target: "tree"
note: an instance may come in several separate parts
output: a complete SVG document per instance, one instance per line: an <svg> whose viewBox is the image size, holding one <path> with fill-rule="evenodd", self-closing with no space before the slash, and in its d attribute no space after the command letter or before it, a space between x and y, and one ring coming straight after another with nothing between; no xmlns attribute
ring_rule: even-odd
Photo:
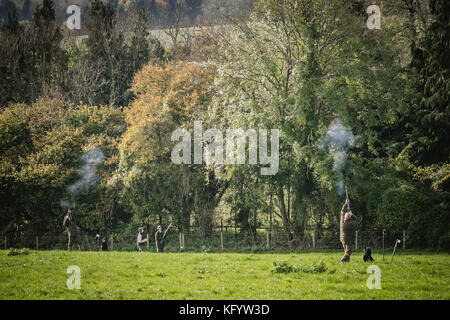
<svg viewBox="0 0 450 320"><path fill-rule="evenodd" d="M0 49L0 60L2 61L0 65L0 106L5 106L9 102L21 102L27 99L29 95L27 88L27 82L26 75L29 67L27 57L26 46L23 29L20 25L14 8L9 12L8 19L1 28L0 33L0 39L3 44Z"/></svg>
<svg viewBox="0 0 450 320"><path fill-rule="evenodd" d="M334 63L336 56L333 45L336 30L343 26L336 22L332 9L306 2L289 1L282 4L275 1L259 1L255 7L259 9L249 22L239 24L226 35L219 52L223 52L222 63L216 83L215 112L222 121L224 127L231 125L246 128L281 128L280 154L284 154L280 161L280 169L277 175L262 180L269 184L276 197L277 211L287 235L295 233L297 237L302 236L308 220L309 209L306 201L318 183L314 178L312 153L318 148L316 142L322 133L322 128L330 122L331 107L328 103L328 96L332 90L323 80L333 71L324 62ZM345 32L348 27L339 32Z"/></svg>
<svg viewBox="0 0 450 320"><path fill-rule="evenodd" d="M397 107L403 108L408 98L403 89L407 84L402 60L398 59L398 53L406 41L402 38L397 42L390 41L397 32L397 21L388 13L384 16L383 33L375 33L361 26L367 19L353 3L345 2L271 1L273 0L256 1L255 12L248 21L235 25L232 31L226 32L220 42L220 65L215 85L214 106L211 113L222 126L237 126L245 128L277 128L281 129L280 144L280 168L277 175L263 179L269 194L275 194L275 213L282 222L286 236L292 234L295 241L303 241L312 227L318 230L333 230L333 226L337 226L340 197L335 186L336 172L332 170L333 155L322 152L319 147L322 138L331 122L338 117L360 137L358 145L350 157L343 174L345 179L359 180L364 167L373 161L373 169L381 166L380 161L391 154L395 157L401 150L392 148L392 139L401 140L399 135L387 135L398 116ZM377 210L369 206L361 191L360 203L353 203L363 219L372 220ZM352 183L354 195L367 186Z"/></svg>
<svg viewBox="0 0 450 320"><path fill-rule="evenodd" d="M1 67L1 72L3 73L2 80L6 82L2 87L3 93L0 99L1 104L5 105L9 102L22 102L29 103L36 100L41 94L44 87L53 87L62 86L67 65L67 55L61 47L62 35L55 18L55 13L53 9L53 2L49 0L45 0L42 7L38 6L33 14L33 18L30 24L24 29L20 26L15 10L11 11L7 22L2 29L1 35L2 39L9 46L2 46L1 52L4 63Z"/></svg>
<svg viewBox="0 0 450 320"><path fill-rule="evenodd" d="M142 217L155 217L175 220L180 228L190 229L190 217L194 213L204 236L209 235L211 231L214 211L226 188L226 183L217 179L213 170L200 166L184 164L176 165L171 160L171 150L175 144L171 140L172 132L178 128L191 128L194 120L202 118L210 97L207 89L212 82L215 72L215 65L174 62L163 66L147 65L136 75L132 89L136 97L127 113L128 128L121 145L121 165L118 175L123 183L129 204L138 211Z"/></svg>
<svg viewBox="0 0 450 320"><path fill-rule="evenodd" d="M450 34L450 5L448 1L432 0L430 4L431 21L418 44L412 43L412 67L416 70L418 78L416 88L420 95L420 100L413 104L408 116L413 118L408 124L410 131L410 141L415 147L412 155L418 164L427 165L448 161L450 154L450 142L447 132L450 125L450 90L448 86L450 65L448 59L450 52L448 41Z"/></svg>
<svg viewBox="0 0 450 320"><path fill-rule="evenodd" d="M161 58L164 53L158 40L152 39L148 40L148 35L147 31L148 23L144 10L137 11L128 15L125 20L118 20L117 15L112 6L99 0L95 0L91 4L87 12L89 19L87 26L88 38L80 45L76 40L72 45L74 63L68 77L70 85L73 89L71 93L71 101L84 101L90 105L111 104L116 106L127 105L132 97L130 88L134 74L151 58Z"/></svg>
<svg viewBox="0 0 450 320"><path fill-rule="evenodd" d="M123 112L110 106L104 107L70 106L57 92L47 92L44 97L31 105L13 104L1 112L0 117L1 144L2 156L0 160L0 196L2 200L0 231L21 246L32 246L36 235L39 235L40 243L42 247L52 247L63 230L61 223L64 208L60 206L60 200L68 198L67 186L79 179L78 173L83 153L94 146L105 153L105 162L99 169L99 184L74 196L71 200L76 203L77 222L85 233L98 233L100 229L111 231L119 219L126 222L127 216L121 207L115 190L107 187L107 181L111 172L116 169L117 159L117 144L124 128Z"/></svg>
<svg viewBox="0 0 450 320"><path fill-rule="evenodd" d="M27 49L29 52L33 75L30 81L31 85L29 89L33 100L40 96L43 86L51 86L62 83L62 76L64 75L67 65L67 57L64 51L61 47L61 42L63 38L62 34L55 17L55 12L53 8L53 1L49 0L44 0L42 7L38 6L35 10L29 28L27 28L26 34L28 45Z"/></svg>
<svg viewBox="0 0 450 320"><path fill-rule="evenodd" d="M165 10L165 13L168 24L167 28L164 32L171 38L172 45L176 46L178 44L179 38L181 34L182 29L180 28L186 27L185 23L186 15L186 4L185 0L170 0L167 2L167 6Z"/></svg>

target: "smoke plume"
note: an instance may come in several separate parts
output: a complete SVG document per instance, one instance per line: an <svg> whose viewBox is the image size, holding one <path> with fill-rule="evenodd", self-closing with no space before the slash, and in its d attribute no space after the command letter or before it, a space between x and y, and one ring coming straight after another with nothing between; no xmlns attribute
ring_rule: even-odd
<svg viewBox="0 0 450 320"><path fill-rule="evenodd" d="M100 164L102 164L105 158L103 152L98 149L92 149L83 154L82 159L82 166L79 171L80 178L73 184L67 187L69 193L71 198L72 199L83 190L87 189L92 186L96 185L98 181L97 168ZM60 206L64 208L68 208L73 207L74 203L73 201L64 200L60 200Z"/></svg>
<svg viewBox="0 0 450 320"><path fill-rule="evenodd" d="M336 183L337 190L339 195L342 195L344 191L344 186L343 175L342 171L345 165L346 160L348 155L348 150L355 146L358 140L359 140L359 136L353 135L352 130L344 126L341 119L337 118L332 122L327 131L327 134L323 138L321 142L321 149L327 150L333 158L333 165L332 170L336 173L338 180Z"/></svg>

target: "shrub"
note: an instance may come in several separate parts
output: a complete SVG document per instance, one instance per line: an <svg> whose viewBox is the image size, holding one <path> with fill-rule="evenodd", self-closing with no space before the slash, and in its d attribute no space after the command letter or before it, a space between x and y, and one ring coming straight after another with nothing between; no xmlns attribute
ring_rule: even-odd
<svg viewBox="0 0 450 320"><path fill-rule="evenodd" d="M25 248L21 249L10 248L10 249L7 255L10 256L24 255L28 255L29 253L29 249Z"/></svg>
<svg viewBox="0 0 450 320"><path fill-rule="evenodd" d="M298 267L293 266L287 263L288 262L284 262L276 263L278 262L273 262L273 266L272 273L285 273L285 274L294 272L313 273L315 274L320 273L326 272L328 269L325 264L321 261L318 265L314 264L310 266L299 265Z"/></svg>
<svg viewBox="0 0 450 320"><path fill-rule="evenodd" d="M322 261L318 264L320 265L313 264L310 266L304 266L300 265L299 267L299 271L306 273L321 273L326 272L328 268L327 268L325 264Z"/></svg>
<svg viewBox="0 0 450 320"><path fill-rule="evenodd" d="M282 262L278 263L277 262L273 262L273 266L272 273L283 273L288 274L286 273L296 272L296 268L286 262Z"/></svg>

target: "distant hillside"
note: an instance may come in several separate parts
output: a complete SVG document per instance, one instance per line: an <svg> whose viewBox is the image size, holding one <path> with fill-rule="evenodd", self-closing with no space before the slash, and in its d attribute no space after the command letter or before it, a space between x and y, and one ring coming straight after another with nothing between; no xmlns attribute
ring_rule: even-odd
<svg viewBox="0 0 450 320"><path fill-rule="evenodd" d="M253 4L254 0L160 0L111 0L110 2L120 17L131 11L143 9L145 10L149 19L149 29L156 29L164 28L172 26L176 22L179 26L188 27L196 25L213 24L221 24L229 22L231 18L238 16L247 16L250 11ZM31 19L33 12L37 5L42 4L42 0L0 0L0 26L6 21L9 11L15 7L20 23L25 23ZM87 20L86 12L90 0L59 0L53 1L56 15L58 22L63 23L69 15L65 12L70 5L80 5L82 14L82 22Z"/></svg>

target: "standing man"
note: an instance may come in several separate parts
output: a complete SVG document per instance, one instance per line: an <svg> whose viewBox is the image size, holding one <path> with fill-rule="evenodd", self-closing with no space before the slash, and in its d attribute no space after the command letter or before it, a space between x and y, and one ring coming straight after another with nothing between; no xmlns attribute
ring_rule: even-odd
<svg viewBox="0 0 450 320"><path fill-rule="evenodd" d="M75 223L72 218L72 213L70 209L68 209L68 211L63 221L63 226L66 227L68 234L68 251L71 251L72 249L73 244L77 244L79 251L81 251L81 240L80 233Z"/></svg>
<svg viewBox="0 0 450 320"><path fill-rule="evenodd" d="M164 249L165 243L165 239L167 232L171 226L173 224L171 223L165 231L163 234L161 226L158 226L155 235L155 241L157 252L158 252L162 253Z"/></svg>
<svg viewBox="0 0 450 320"><path fill-rule="evenodd" d="M350 210L344 214L344 208L349 205L349 200L347 199L344 204L341 210L340 215L340 240L343 246L345 252L343 257L341 258L340 263L346 262L350 262L350 255L352 254L351 250L351 246L354 241L354 235L357 227L356 216Z"/></svg>
<svg viewBox="0 0 450 320"><path fill-rule="evenodd" d="M101 238L100 239L100 234L97 234L96 237L96 244L100 251L108 251L107 242L105 237Z"/></svg>
<svg viewBox="0 0 450 320"><path fill-rule="evenodd" d="M108 251L108 248L106 238L103 238L101 242L101 251Z"/></svg>
<svg viewBox="0 0 450 320"><path fill-rule="evenodd" d="M137 245L139 252L141 252L143 251L141 246L145 244L147 244L149 239L143 239L143 235L144 229L145 228L141 227L138 229L137 244Z"/></svg>

